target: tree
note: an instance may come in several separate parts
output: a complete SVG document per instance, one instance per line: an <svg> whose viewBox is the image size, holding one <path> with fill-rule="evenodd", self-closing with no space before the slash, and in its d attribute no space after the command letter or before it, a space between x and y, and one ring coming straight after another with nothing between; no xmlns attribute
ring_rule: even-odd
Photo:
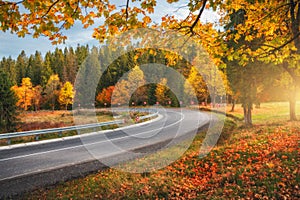
<svg viewBox="0 0 300 200"><path fill-rule="evenodd" d="M59 79L62 80L63 78L63 68L65 60L64 57L63 53L61 49L56 48L53 54L51 61L51 66L53 73L58 75Z"/></svg>
<svg viewBox="0 0 300 200"><path fill-rule="evenodd" d="M33 93L33 87L31 81L31 79L27 77L22 79L22 82L20 87L16 86L13 86L12 88L15 92L18 98L18 102L15 104L19 107L27 111L28 109L32 104L32 100L34 96Z"/></svg>
<svg viewBox="0 0 300 200"><path fill-rule="evenodd" d="M167 82L167 79L166 78L162 78L157 86L155 91L155 95L157 99L158 102L160 102L160 104L165 105L166 101L169 101L169 99L167 95L168 90L166 86Z"/></svg>
<svg viewBox="0 0 300 200"><path fill-rule="evenodd" d="M129 86L128 81L124 80L122 80L116 84L112 95L111 102L112 105L119 105L129 104L130 99L129 92Z"/></svg>
<svg viewBox="0 0 300 200"><path fill-rule="evenodd" d="M20 85L22 81L23 80L21 79L26 77L26 73L28 66L28 59L26 55L24 50L22 50L22 52L18 55L16 63L16 84L19 85Z"/></svg>
<svg viewBox="0 0 300 200"><path fill-rule="evenodd" d="M0 71L0 97L1 95L0 102L0 133L14 131L17 119L17 106L16 108L17 98L15 92L10 88L12 88L12 84L10 80L9 81L9 76L1 70Z"/></svg>
<svg viewBox="0 0 300 200"><path fill-rule="evenodd" d="M77 62L76 55L72 47L71 48L70 46L69 51L66 47L64 53L65 58L65 62L63 68L63 81L68 81L72 83L76 82L75 81L76 75L79 66Z"/></svg>
<svg viewBox="0 0 300 200"><path fill-rule="evenodd" d="M207 86L205 82L198 72L195 67L192 67L189 75L184 86L186 95L186 101L193 101L197 100L192 98L196 97L200 102L201 100L203 101L207 104L209 93Z"/></svg>
<svg viewBox="0 0 300 200"><path fill-rule="evenodd" d="M270 1L263 1L236 0L227 2L223 5L219 4L219 8L227 13L225 14L222 20L231 28L227 33L226 41L227 40L235 41L239 48L233 48L227 52L229 60L238 59L240 65L245 65L253 60L253 58L268 63L273 63L273 67L276 68L280 67L286 70L293 80L294 86L289 89L293 91L289 97L290 107L290 120L296 120L296 114L295 110L296 98L295 94L297 93L299 83L300 83L299 67L300 39L300 2L295 0L283 1L272 0ZM244 39L242 43L240 43L240 38Z"/></svg>
<svg viewBox="0 0 300 200"><path fill-rule="evenodd" d="M104 88L97 96L96 99L102 106L105 105L109 105L107 106L111 105L111 100L112 94L114 90L114 86L109 86L108 88Z"/></svg>
<svg viewBox="0 0 300 200"><path fill-rule="evenodd" d="M38 85L33 88L33 92L32 105L34 106L34 110L36 111L40 109L41 102L42 100L42 96L41 94L43 89L42 88L40 85Z"/></svg>
<svg viewBox="0 0 300 200"><path fill-rule="evenodd" d="M43 69L43 61L44 63L42 56L40 52L36 51L34 56L33 65L34 72L34 76L32 80L33 85L40 85L42 81L41 78L41 72Z"/></svg>
<svg viewBox="0 0 300 200"><path fill-rule="evenodd" d="M51 75L47 83L45 90L46 98L50 105L53 111L54 111L56 103L56 101L58 97L60 85L60 80L57 74L53 74L55 75Z"/></svg>
<svg viewBox="0 0 300 200"><path fill-rule="evenodd" d="M9 56L10 57L6 58L3 57L2 61L0 63L0 70L2 70L9 75L9 79L11 80L13 84L16 84L17 80L17 76L16 72L15 61Z"/></svg>
<svg viewBox="0 0 300 200"><path fill-rule="evenodd" d="M81 67L81 65L86 58L89 52L89 48L88 45L84 46L80 46L79 43L75 51L76 59L77 59L76 61L79 67L80 65Z"/></svg>
<svg viewBox="0 0 300 200"><path fill-rule="evenodd" d="M139 67L140 66L135 66L128 74L128 83L129 91L128 91L131 96L131 101L135 102L137 104L147 101L148 97L147 96L147 92L145 87L141 87L145 85L144 73L143 72ZM129 101L128 103L130 103ZM137 90L134 90L135 89Z"/></svg>
<svg viewBox="0 0 300 200"><path fill-rule="evenodd" d="M274 0L266 1L244 0L213 0L185 1L181 7L185 7L189 10L188 15L184 18L177 17L173 12L161 17L161 23L153 23L153 13L157 5L156 0L142 1L128 0L124 6L115 5L112 1L94 2L87 2L83 0L65 3L65 1L45 1L37 3L33 1L6 1L1 3L0 19L2 31L10 31L22 37L28 34L38 37L43 35L49 38L54 44L62 42L66 39L61 30L68 29L73 26L75 21L80 21L86 29L99 18L103 19L101 24L93 31L93 37L102 42L109 37L131 29L150 27L162 30L173 29L196 40L210 55L218 66L224 66L222 60L225 56L229 61L238 60L239 66L252 65L255 60L277 64L286 70L294 81L295 86L294 95L300 82L299 74L300 32L300 2L296 0L282 1ZM221 14L221 19L216 23L202 23L200 19L206 9L218 10ZM290 112L291 120L295 120L295 96L290 96ZM168 61L168 65L172 66L179 60L172 53L168 53L164 56ZM236 47L228 47L226 41L231 41L241 44ZM214 25L226 27L217 31ZM173 0L166 0L171 4L179 1Z"/></svg>
<svg viewBox="0 0 300 200"><path fill-rule="evenodd" d="M65 105L65 109L67 110L68 106L69 105L73 104L73 101L75 93L73 89L73 85L69 82L67 81L63 86L60 91L59 94L58 100L61 105Z"/></svg>
<svg viewBox="0 0 300 200"><path fill-rule="evenodd" d="M51 53L49 52L47 52L45 56L43 67L41 71L41 75L40 73L41 79L41 83L42 87L45 87L50 77L53 73L51 66Z"/></svg>
<svg viewBox="0 0 300 200"><path fill-rule="evenodd" d="M75 101L76 105L80 104L81 107L90 107L94 105L96 94L96 90L92 90L97 87L99 80L101 71L101 67L100 62L98 58L98 51L96 47L94 47L88 56L82 64L77 76L75 84L75 88L76 92Z"/></svg>

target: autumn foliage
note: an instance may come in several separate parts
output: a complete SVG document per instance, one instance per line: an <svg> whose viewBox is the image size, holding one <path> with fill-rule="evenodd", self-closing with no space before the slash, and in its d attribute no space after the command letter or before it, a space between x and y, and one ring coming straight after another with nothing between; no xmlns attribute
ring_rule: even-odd
<svg viewBox="0 0 300 200"><path fill-rule="evenodd" d="M23 78L22 81L22 83L20 87L16 86L13 86L12 88L15 92L18 98L18 102L15 104L19 107L25 110L25 111L32 105L32 101L34 96L33 87L30 78Z"/></svg>
<svg viewBox="0 0 300 200"><path fill-rule="evenodd" d="M97 95L96 100L102 105L110 105L111 101L112 94L114 89L114 86L110 86L107 88L105 88Z"/></svg>
<svg viewBox="0 0 300 200"><path fill-rule="evenodd" d="M300 161L299 150L300 129L298 124L281 126L259 126L249 129L232 129L233 122L227 121L224 134L230 136L225 140L219 141L218 147L213 150L208 156L201 159L199 157L199 148L202 143L203 135L198 135L187 153L174 163L160 170L154 172L141 174L133 174L121 172L111 169L94 174L81 179L71 181L57 186L53 189L47 190L42 189L30 195L30 199L40 198L42 199L46 198L67 199L74 198L97 199L118 199L124 197L134 199L230 199L295 199L300 198L299 182L300 172L299 167ZM139 162L143 162L142 158Z"/></svg>

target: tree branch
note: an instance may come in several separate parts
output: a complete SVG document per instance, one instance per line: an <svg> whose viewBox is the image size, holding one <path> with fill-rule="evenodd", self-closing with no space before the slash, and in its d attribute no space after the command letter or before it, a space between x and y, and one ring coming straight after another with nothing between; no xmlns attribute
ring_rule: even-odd
<svg viewBox="0 0 300 200"><path fill-rule="evenodd" d="M287 71L288 73L296 83L300 81L300 77L296 75L295 70L295 68L290 68L288 64L289 63L285 61L285 62L282 63L282 65L283 69Z"/></svg>
<svg viewBox="0 0 300 200"><path fill-rule="evenodd" d="M129 2L131 0L127 0L126 5L125 16L126 14L126 23L128 21L129 13L128 14ZM127 26L127 25L126 24L126 26Z"/></svg>
<svg viewBox="0 0 300 200"><path fill-rule="evenodd" d="M56 0L53 4L49 6L48 10L46 12L41 18L44 18L51 10L60 0Z"/></svg>
<svg viewBox="0 0 300 200"><path fill-rule="evenodd" d="M286 6L288 6L292 3L287 3L283 4L279 6L276 8L275 8L269 12L264 16L260 19L257 21L259 22L270 16L275 12L280 9Z"/></svg>
<svg viewBox="0 0 300 200"><path fill-rule="evenodd" d="M72 17L75 15L79 7L80 2L81 1L77 0L77 5L74 11L71 16ZM66 21L64 21L63 24L62 24L57 32L57 33L61 30L62 30L64 26L66 23Z"/></svg>
<svg viewBox="0 0 300 200"><path fill-rule="evenodd" d="M0 2L0 6L11 5L15 5L23 3L25 0L21 0L23 1L15 2L9 2L5 1L7 2L2 1Z"/></svg>
<svg viewBox="0 0 300 200"><path fill-rule="evenodd" d="M264 46L269 47L274 49L267 51L266 52L261 54L255 57L258 58L264 58L272 54L275 54L276 57L276 55L275 52L278 51L294 41L296 39L299 37L300 37L300 31L298 34L289 40L285 42L285 43L281 45L276 47L275 46L264 44L260 46Z"/></svg>
<svg viewBox="0 0 300 200"><path fill-rule="evenodd" d="M199 21L202 14L205 8L207 1L208 0L203 0L203 4L196 19L192 25L191 25L190 29L193 35L194 30L193 32L193 30L195 26L196 26Z"/></svg>

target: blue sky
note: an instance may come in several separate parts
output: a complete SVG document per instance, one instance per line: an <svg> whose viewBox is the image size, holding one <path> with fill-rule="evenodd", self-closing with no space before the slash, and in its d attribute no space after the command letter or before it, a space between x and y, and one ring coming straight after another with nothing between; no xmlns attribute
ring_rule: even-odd
<svg viewBox="0 0 300 200"><path fill-rule="evenodd" d="M57 45L52 45L48 38L44 37L36 38L32 38L32 36L28 35L24 38L20 38L15 35L8 32L0 32L0 58L5 57L11 56L15 59L23 49L27 55L33 54L36 50L40 51L44 55L48 50L53 51L57 47L62 48L71 46L76 47L78 43L80 45L84 45L89 44L89 46L96 46L100 45L98 41L92 38L93 28L98 26L95 22L95 26L90 27L87 29L83 29L81 23L75 23L75 25L70 29L64 32L68 38L65 44ZM158 3L153 16L152 16L154 21L160 21L160 18L165 15L170 13L174 15L178 18L184 18L188 15L188 10L183 8L177 9L183 5L179 3L171 4L171 5L163 1L165 3ZM218 14L214 12L208 11L206 10L203 14L201 18L201 22L215 22L218 18Z"/></svg>

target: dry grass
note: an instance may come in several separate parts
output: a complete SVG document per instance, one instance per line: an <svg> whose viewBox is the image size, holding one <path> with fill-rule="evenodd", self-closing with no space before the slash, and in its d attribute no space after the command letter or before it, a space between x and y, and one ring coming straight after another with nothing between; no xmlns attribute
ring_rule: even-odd
<svg viewBox="0 0 300 200"><path fill-rule="evenodd" d="M49 128L54 128L75 125L74 118L72 111L52 111L42 110L44 111L30 112L26 112L22 113L19 117L20 118L21 126L19 127L19 131L24 131ZM78 114L77 119L81 121L83 123L93 123L96 119L98 122L102 122L114 120L114 119L111 114L102 112L98 112L97 114L97 118L92 117L94 116L87 117L86 115L82 114L83 115Z"/></svg>

